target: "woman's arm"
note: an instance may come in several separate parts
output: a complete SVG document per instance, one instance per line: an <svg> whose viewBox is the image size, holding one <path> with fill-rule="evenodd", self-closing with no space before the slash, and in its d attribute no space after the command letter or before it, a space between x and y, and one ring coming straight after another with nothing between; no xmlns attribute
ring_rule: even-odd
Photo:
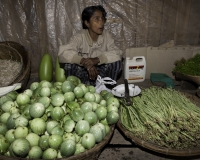
<svg viewBox="0 0 200 160"><path fill-rule="evenodd" d="M118 61L122 59L122 51L115 45L114 40L111 35L108 31L105 31L104 37L103 38L105 50L104 51L102 50L103 53L98 56L99 60L100 60L99 65L103 64L104 63L112 63Z"/></svg>
<svg viewBox="0 0 200 160"><path fill-rule="evenodd" d="M80 60L81 62L82 57L83 56L79 55L79 49L82 42L82 39L80 35L76 34L70 39L70 40L68 44L67 45L63 45L59 46L58 56L59 58L59 62L64 63L75 63L80 65Z"/></svg>

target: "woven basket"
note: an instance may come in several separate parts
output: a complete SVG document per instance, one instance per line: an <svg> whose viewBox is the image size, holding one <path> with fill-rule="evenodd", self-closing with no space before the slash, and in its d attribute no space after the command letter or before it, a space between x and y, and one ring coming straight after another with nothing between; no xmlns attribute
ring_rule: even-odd
<svg viewBox="0 0 200 160"><path fill-rule="evenodd" d="M20 75L17 79L14 80L12 84L18 83L22 83L22 85L21 89L24 90L26 87L29 80L31 68L31 61L30 56L28 52L25 48L25 47L18 43L13 41L2 41L4 42L0 42L0 44L3 44L13 48L17 50L18 51L22 58L23 63L22 70L22 71Z"/></svg>
<svg viewBox="0 0 200 160"><path fill-rule="evenodd" d="M200 76L193 76L180 73L178 72L173 73L175 74L175 78L178 80L184 80L193 82L197 84L198 85L200 85Z"/></svg>
<svg viewBox="0 0 200 160"><path fill-rule="evenodd" d="M167 155L174 156L180 156L184 157L195 156L200 155L200 145L199 147L179 150L180 149L172 149L164 147L159 146L150 142L145 141L138 138L134 136L134 134L126 129L121 122L122 121L118 121L117 126L124 134L124 135L128 138L134 143L140 146L155 152L160 153ZM186 93L182 93L189 99L198 106L200 106L200 100L197 96L190 94Z"/></svg>
<svg viewBox="0 0 200 160"><path fill-rule="evenodd" d="M13 74L12 73L12 77L7 77L9 76L3 77L0 78L4 78L6 79L6 83L2 83L1 87L3 87L13 84L15 80L19 77L22 72L23 68L22 69L23 63L22 55L15 49L9 46L2 44L0 44L0 59L3 60L11 61L16 62L20 62L18 63L22 65L19 65L19 70ZM7 68L9 67L7 66L6 66ZM16 69L16 66L15 67ZM13 71L13 68L12 69Z"/></svg>
<svg viewBox="0 0 200 160"><path fill-rule="evenodd" d="M67 158L60 158L54 160L97 160L102 151L106 145L107 144L108 144L111 139L114 132L115 126L116 125L112 125L110 129L110 131L107 135L100 143L96 144L93 148L86 151L77 155L72 156ZM0 159L3 160L28 160L30 159L15 157L11 157L0 155ZM36 160L43 160L41 159L33 159Z"/></svg>

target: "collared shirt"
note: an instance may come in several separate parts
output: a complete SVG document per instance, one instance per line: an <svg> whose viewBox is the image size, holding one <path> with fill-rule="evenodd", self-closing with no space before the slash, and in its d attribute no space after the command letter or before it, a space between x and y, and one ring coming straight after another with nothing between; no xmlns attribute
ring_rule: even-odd
<svg viewBox="0 0 200 160"><path fill-rule="evenodd" d="M67 45L61 45L58 52L59 60L62 63L75 63L80 65L80 60L83 58L93 58L98 57L100 61L99 65L107 63L113 63L113 62L121 60L122 56L122 51L118 49L119 48L115 45L114 40L111 36L108 31L104 30L102 34L98 37L97 41L95 43L91 38L89 32L87 29L83 29L78 32L72 37Z"/></svg>

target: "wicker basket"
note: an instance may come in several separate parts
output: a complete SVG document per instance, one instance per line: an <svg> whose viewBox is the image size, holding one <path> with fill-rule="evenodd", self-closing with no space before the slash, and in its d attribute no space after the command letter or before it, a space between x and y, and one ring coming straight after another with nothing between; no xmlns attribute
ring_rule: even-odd
<svg viewBox="0 0 200 160"><path fill-rule="evenodd" d="M108 144L111 139L114 132L115 126L116 125L112 125L110 129L110 131L107 135L101 142L97 144L91 149L77 155L72 156L67 158L60 158L54 160L97 160L102 151L106 145L107 144ZM12 157L4 156L0 155L0 159L3 160L30 160L26 158ZM43 160L41 159L33 159L36 160Z"/></svg>
<svg viewBox="0 0 200 160"><path fill-rule="evenodd" d="M21 89L24 90L26 87L29 80L31 68L31 61L30 56L28 52L25 48L25 47L18 43L13 41L2 41L4 42L0 42L0 44L3 44L13 48L17 50L20 54L22 58L23 64L22 72L21 72L20 76L16 79L14 80L12 84L18 83L22 83L22 85Z"/></svg>
<svg viewBox="0 0 200 160"><path fill-rule="evenodd" d="M126 129L120 121L117 123L117 127L123 132L125 136L131 140L132 142L140 146L155 152L160 153L167 155L174 156L180 156L184 157L195 156L200 155L200 146L195 148L185 149L180 150L178 149L172 149L164 147L159 146L150 142L145 141L138 138L134 136L134 134ZM190 94L186 93L182 93L194 103L198 106L200 106L200 100L197 96Z"/></svg>
<svg viewBox="0 0 200 160"><path fill-rule="evenodd" d="M16 69L20 69L16 71L12 74L12 78L11 75L9 78L8 76L4 77L6 75L0 75L3 77L0 77L6 79L6 82L2 82L1 87L4 87L14 83L17 78L21 75L23 68L22 69L23 63L22 55L15 49L11 47L4 44L0 44L0 60L7 60L6 64L8 64L9 61L11 63L12 62L17 64L13 64L11 69L12 69L13 72L13 66L14 68L19 67ZM7 68L8 68L8 66L4 66ZM16 63L17 62L19 63Z"/></svg>
<svg viewBox="0 0 200 160"><path fill-rule="evenodd" d="M200 85L200 76L193 76L180 73L178 72L173 73L175 74L175 78L178 80L184 80L193 82L197 84L198 85Z"/></svg>

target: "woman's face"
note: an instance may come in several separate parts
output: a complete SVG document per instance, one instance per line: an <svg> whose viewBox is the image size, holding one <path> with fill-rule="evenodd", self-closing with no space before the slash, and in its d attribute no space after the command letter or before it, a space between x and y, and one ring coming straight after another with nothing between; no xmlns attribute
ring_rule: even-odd
<svg viewBox="0 0 200 160"><path fill-rule="evenodd" d="M98 38L98 35L101 35L103 31L105 22L105 18L103 16L101 11L95 11L93 15L90 19L88 23L88 21L85 21L85 23L87 26L91 37L93 38L97 36Z"/></svg>

